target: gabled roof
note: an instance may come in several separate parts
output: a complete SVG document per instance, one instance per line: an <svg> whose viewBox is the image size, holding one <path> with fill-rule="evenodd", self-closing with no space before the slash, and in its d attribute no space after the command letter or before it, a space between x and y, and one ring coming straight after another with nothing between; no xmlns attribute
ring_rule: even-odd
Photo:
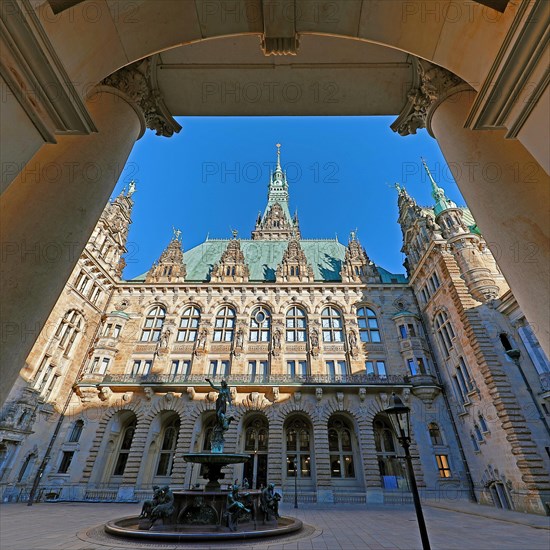
<svg viewBox="0 0 550 550"><path fill-rule="evenodd" d="M253 282L275 282L277 267L281 262L289 241L284 240L277 241L261 240L240 240L241 248L250 271L249 280ZM345 256L346 246L333 239L299 240L309 264L313 267L314 281L325 282L341 282L340 271ZM227 247L228 239L208 240L184 253L184 260L187 270L186 282L204 282L209 280L211 270L214 264L220 261L221 256ZM377 267L382 283L404 284L408 282L406 276L401 274L393 274L382 268ZM144 282L147 273L131 279L131 282Z"/></svg>

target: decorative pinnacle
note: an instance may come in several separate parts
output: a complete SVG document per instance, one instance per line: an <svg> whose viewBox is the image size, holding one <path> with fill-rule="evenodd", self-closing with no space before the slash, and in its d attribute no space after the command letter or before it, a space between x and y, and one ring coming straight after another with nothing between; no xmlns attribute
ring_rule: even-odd
<svg viewBox="0 0 550 550"><path fill-rule="evenodd" d="M238 236L238 230L234 229L231 230L231 231L233 239L236 240Z"/></svg>
<svg viewBox="0 0 550 550"><path fill-rule="evenodd" d="M281 144L279 143L276 144L277 150L277 170L281 171L280 158L280 152Z"/></svg>
<svg viewBox="0 0 550 550"><path fill-rule="evenodd" d="M173 229L173 239L179 241L181 241L181 234L182 234L181 230L177 229L174 226Z"/></svg>

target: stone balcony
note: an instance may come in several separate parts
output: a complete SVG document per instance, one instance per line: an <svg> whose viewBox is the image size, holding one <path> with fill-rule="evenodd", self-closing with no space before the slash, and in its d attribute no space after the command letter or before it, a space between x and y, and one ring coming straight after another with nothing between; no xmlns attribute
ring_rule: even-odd
<svg viewBox="0 0 550 550"><path fill-rule="evenodd" d="M377 387L384 386L411 386L405 380L403 376L397 375L382 376L362 374L356 374L341 376L320 375L296 376L274 374L264 375L232 374L226 376L210 377L214 384L219 384L222 379L226 380L229 386L251 386L255 387L268 386L293 387L344 386L358 387L373 386ZM187 387L210 387L205 379L208 375L201 374L187 375L155 374L143 375L121 374L110 374L103 377L100 386L107 386L116 392L116 388L125 389L138 386L162 386L167 392L171 389L178 390Z"/></svg>

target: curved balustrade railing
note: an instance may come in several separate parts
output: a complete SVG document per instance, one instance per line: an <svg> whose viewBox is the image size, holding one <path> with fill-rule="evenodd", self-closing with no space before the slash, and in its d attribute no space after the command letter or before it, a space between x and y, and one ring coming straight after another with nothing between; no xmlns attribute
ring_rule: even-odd
<svg viewBox="0 0 550 550"><path fill-rule="evenodd" d="M326 375L296 376L271 374L265 375L230 374L226 376L209 376L213 383L218 384L223 378L230 385L280 385L289 384L310 385L327 384L376 385L394 385L407 383L403 376L397 375L380 376L376 375L359 374L334 376ZM205 378L209 375L157 374L140 375L124 374L109 374L102 379L101 385L118 384L166 384L191 386L207 384Z"/></svg>

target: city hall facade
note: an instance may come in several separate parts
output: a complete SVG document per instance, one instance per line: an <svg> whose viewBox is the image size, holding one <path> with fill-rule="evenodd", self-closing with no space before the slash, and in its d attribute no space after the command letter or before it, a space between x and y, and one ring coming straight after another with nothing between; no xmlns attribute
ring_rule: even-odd
<svg viewBox="0 0 550 550"><path fill-rule="evenodd" d="M431 498L468 498L503 508L547 514L550 497L549 365L532 328L519 308L469 210L450 201L429 174L434 205L420 207L404 188L396 186L406 274L393 274L372 262L353 231L345 245L336 240L302 238L298 217L289 209L289 188L278 150L268 187L268 201L249 238L209 239L191 250L183 251L179 229L147 273L127 281L122 276L135 187L133 183L106 207L88 243L31 352L0 416L0 483L3 501L26 501L34 484L38 500L131 501L149 497L153 485L170 485L174 490L205 485L199 466L184 462L184 453L208 450L217 394L205 379L218 383L224 378L231 387L233 420L226 436L226 451L250 453L250 461L226 469L225 482L245 480L255 489L272 482L290 502L297 490L299 502L395 503L409 500L409 493L399 445L385 411L394 392L412 409L412 455L421 492Z"/></svg>

